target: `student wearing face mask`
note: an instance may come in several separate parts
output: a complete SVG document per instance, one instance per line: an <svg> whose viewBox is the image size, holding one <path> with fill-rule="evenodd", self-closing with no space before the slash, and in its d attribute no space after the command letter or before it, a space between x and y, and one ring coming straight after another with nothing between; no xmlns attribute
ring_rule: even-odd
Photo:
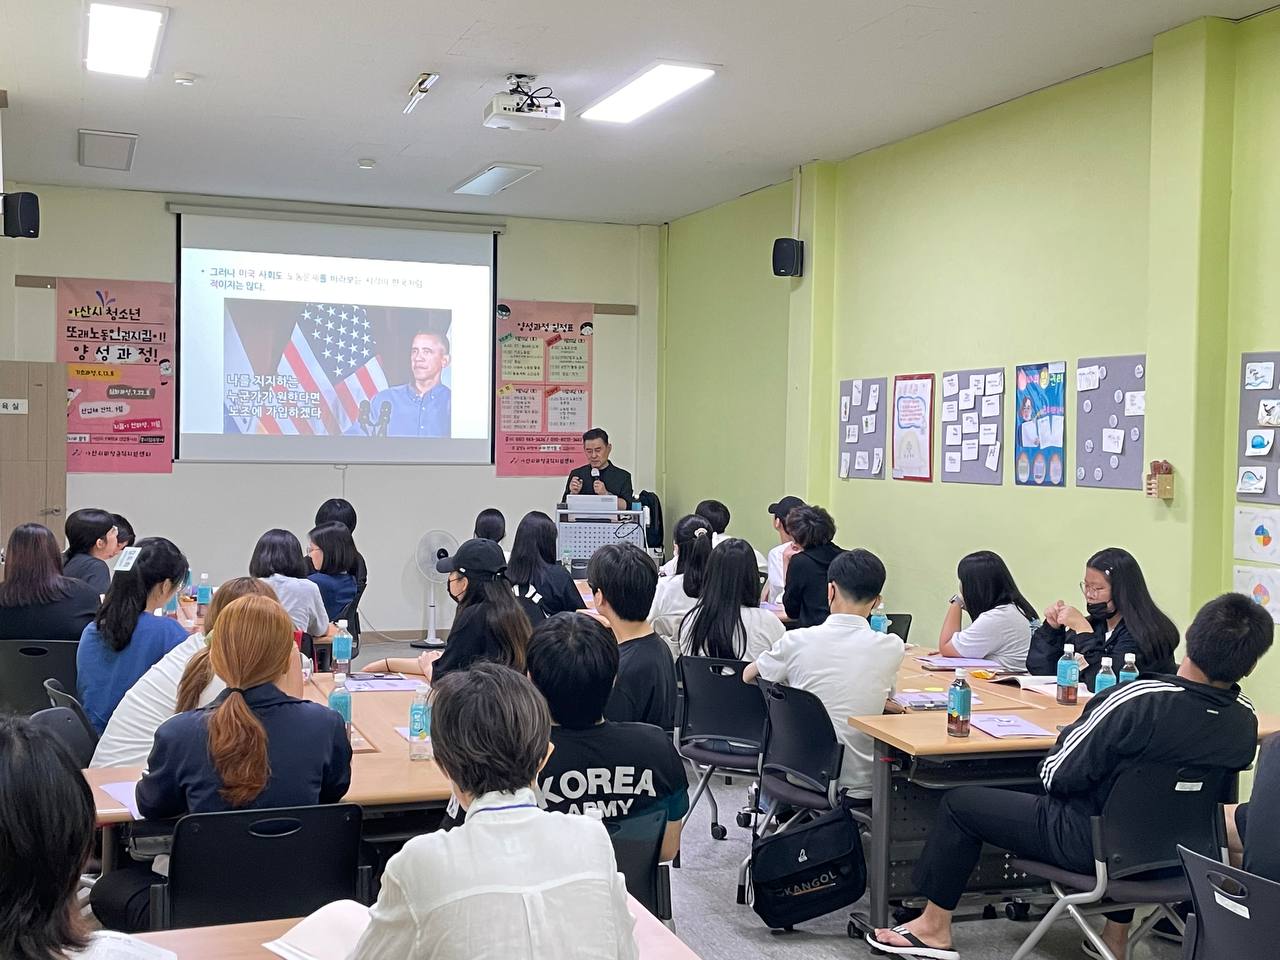
<svg viewBox="0 0 1280 960"><path fill-rule="evenodd" d="M1084 612L1060 599L1045 610L1044 622L1032 637L1026 668L1033 675L1054 675L1065 643L1074 644L1077 658L1082 661L1081 680L1092 690L1103 656L1111 658L1114 671L1119 672L1127 653L1134 653L1140 673L1175 673L1174 653L1179 641L1178 629L1154 602L1136 559L1123 548L1108 547L1089 558L1080 587L1087 605Z"/></svg>

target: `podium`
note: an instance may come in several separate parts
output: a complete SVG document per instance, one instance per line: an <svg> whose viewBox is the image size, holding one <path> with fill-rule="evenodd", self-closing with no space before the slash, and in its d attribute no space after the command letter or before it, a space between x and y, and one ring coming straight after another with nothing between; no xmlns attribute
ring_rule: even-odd
<svg viewBox="0 0 1280 960"><path fill-rule="evenodd" d="M561 504L555 510L557 530L557 556L563 559L566 554L572 563L572 573L576 580L584 577L587 563L594 552L609 543L631 542L644 551L647 547L643 510L619 510L615 508L606 512Z"/></svg>

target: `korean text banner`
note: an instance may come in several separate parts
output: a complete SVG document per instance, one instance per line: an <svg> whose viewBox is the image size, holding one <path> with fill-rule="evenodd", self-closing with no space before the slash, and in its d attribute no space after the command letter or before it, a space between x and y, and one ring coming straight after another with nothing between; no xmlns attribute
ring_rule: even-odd
<svg viewBox="0 0 1280 960"><path fill-rule="evenodd" d="M564 475L581 461L581 434L590 427L593 359L593 304L500 300L497 310L497 365L495 411L495 447L496 473L499 477Z"/></svg>
<svg viewBox="0 0 1280 960"><path fill-rule="evenodd" d="M171 473L172 468L174 401L174 284L164 282L59 278L57 282L57 359L67 364L68 384L67 470L73 472Z"/></svg>

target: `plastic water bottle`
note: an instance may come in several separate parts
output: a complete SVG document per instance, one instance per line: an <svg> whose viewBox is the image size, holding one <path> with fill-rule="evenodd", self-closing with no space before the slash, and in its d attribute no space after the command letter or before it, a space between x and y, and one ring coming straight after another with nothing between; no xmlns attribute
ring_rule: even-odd
<svg viewBox="0 0 1280 960"><path fill-rule="evenodd" d="M169 599L164 606L163 611L165 617L177 620L179 617L178 593L176 591Z"/></svg>
<svg viewBox="0 0 1280 960"><path fill-rule="evenodd" d="M956 669L955 679L948 689L947 700L947 732L949 736L961 738L968 737L971 729L972 691L967 682L967 673L965 669Z"/></svg>
<svg viewBox="0 0 1280 960"><path fill-rule="evenodd" d="M1101 667L1095 678L1094 685L1094 693L1097 694L1101 693L1108 688L1116 685L1117 681L1116 675L1112 667L1112 657L1103 657L1101 660Z"/></svg>
<svg viewBox="0 0 1280 960"><path fill-rule="evenodd" d="M410 759L415 761L433 759L433 752L430 734L431 714L430 687L427 682L418 683L409 713L409 725Z"/></svg>
<svg viewBox="0 0 1280 960"><path fill-rule="evenodd" d="M350 664L353 648L353 639L348 630L347 619L337 621L338 630L333 638L332 646L333 671L335 678L340 675L344 678L350 673Z"/></svg>
<svg viewBox="0 0 1280 960"><path fill-rule="evenodd" d="M1063 655L1058 662L1057 669L1057 688L1056 699L1059 704L1068 705L1075 705L1078 701L1079 667L1075 659L1075 649L1073 644L1065 644Z"/></svg>
<svg viewBox="0 0 1280 960"><path fill-rule="evenodd" d="M331 709L337 712L343 717L348 737L350 737L352 722L352 703L351 694L346 685L347 679L346 674L337 674L334 678L334 686L328 698L328 704Z"/></svg>
<svg viewBox="0 0 1280 960"><path fill-rule="evenodd" d="M202 573L196 593L197 610L196 611L197 618L201 619L205 617L212 599L213 590L207 573Z"/></svg>
<svg viewBox="0 0 1280 960"><path fill-rule="evenodd" d="M1139 671L1136 662L1136 654L1132 653L1126 653L1124 665L1118 675L1119 683L1123 684L1137 679L1139 675Z"/></svg>

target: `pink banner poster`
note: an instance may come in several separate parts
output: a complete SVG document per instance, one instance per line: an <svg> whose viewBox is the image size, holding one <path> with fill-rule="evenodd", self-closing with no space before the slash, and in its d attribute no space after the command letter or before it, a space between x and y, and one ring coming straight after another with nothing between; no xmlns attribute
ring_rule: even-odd
<svg viewBox="0 0 1280 960"><path fill-rule="evenodd" d="M172 402L162 396L164 379L157 367L138 364L87 364L69 363L67 367L67 468L69 472L168 473L172 470L171 448Z"/></svg>
<svg viewBox="0 0 1280 960"><path fill-rule="evenodd" d="M57 359L68 364L68 472L135 472L170 473L172 468L175 385L175 344L174 285L166 282L59 278L57 282Z"/></svg>
<svg viewBox="0 0 1280 960"><path fill-rule="evenodd" d="M499 302L496 324L497 351L495 389L496 472L498 477L562 476L582 461L581 434L590 427L593 354L593 308L592 304L505 300Z"/></svg>

